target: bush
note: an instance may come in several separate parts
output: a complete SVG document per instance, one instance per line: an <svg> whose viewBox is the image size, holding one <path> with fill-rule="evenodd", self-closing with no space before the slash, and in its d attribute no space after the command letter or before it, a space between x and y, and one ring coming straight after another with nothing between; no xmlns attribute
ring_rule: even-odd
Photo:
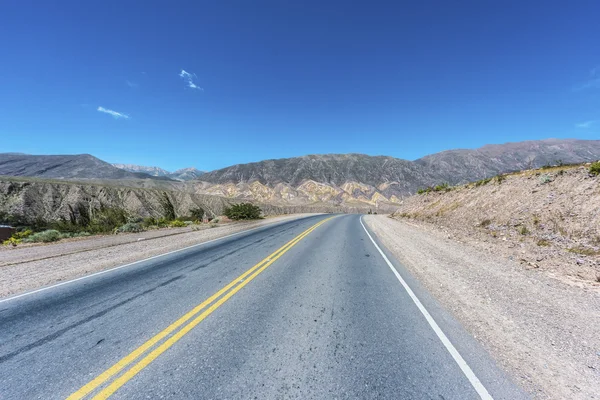
<svg viewBox="0 0 600 400"><path fill-rule="evenodd" d="M600 161L595 161L597 162L592 163L589 169L589 173L594 176L598 176L600 173Z"/></svg>
<svg viewBox="0 0 600 400"><path fill-rule="evenodd" d="M129 222L119 227L116 231L119 233L136 233L143 232L144 228L141 223Z"/></svg>
<svg viewBox="0 0 600 400"><path fill-rule="evenodd" d="M155 218L151 217L148 217L143 219L142 224L145 228L149 228L148 227L157 225L157 222Z"/></svg>
<svg viewBox="0 0 600 400"><path fill-rule="evenodd" d="M12 236L13 237L16 239L25 239L32 235L33 235L33 231L30 229L26 229L23 231L14 233Z"/></svg>
<svg viewBox="0 0 600 400"><path fill-rule="evenodd" d="M128 221L128 216L125 210L117 208L108 208L102 207L101 209L93 212L91 218L89 225L86 227L86 231L93 233L106 233L113 232L117 228L127 223Z"/></svg>
<svg viewBox="0 0 600 400"><path fill-rule="evenodd" d="M449 191L450 189L449 185L448 183L445 183L438 185L433 188L434 191L436 192L445 191Z"/></svg>
<svg viewBox="0 0 600 400"><path fill-rule="evenodd" d="M55 230L44 230L46 231L39 232L31 235L23 241L32 243L43 242L45 243L50 242L58 241L63 237L59 231Z"/></svg>
<svg viewBox="0 0 600 400"><path fill-rule="evenodd" d="M487 178L480 180L476 182L475 182L474 186L477 187L485 185L491 181L493 179L491 178Z"/></svg>
<svg viewBox="0 0 600 400"><path fill-rule="evenodd" d="M232 220L242 220L259 219L262 217L260 215L262 211L259 207L254 205L250 203L242 203L238 204L235 204L230 207L226 207L223 214Z"/></svg>
<svg viewBox="0 0 600 400"><path fill-rule="evenodd" d="M203 209L199 207L198 208L194 208L190 210L191 219L197 221L202 221L203 218L205 213Z"/></svg>
<svg viewBox="0 0 600 400"><path fill-rule="evenodd" d="M2 242L3 245L11 245L14 247L15 247L22 242L22 239L18 239L13 236L10 237L10 238Z"/></svg>
<svg viewBox="0 0 600 400"><path fill-rule="evenodd" d="M167 225L170 227L174 227L176 228L181 227L185 227L188 225L183 221L177 220L173 220Z"/></svg>

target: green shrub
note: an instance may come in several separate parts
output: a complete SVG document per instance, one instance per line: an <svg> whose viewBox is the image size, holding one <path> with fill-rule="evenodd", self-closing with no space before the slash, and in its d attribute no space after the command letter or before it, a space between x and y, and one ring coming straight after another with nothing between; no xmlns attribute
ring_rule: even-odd
<svg viewBox="0 0 600 400"><path fill-rule="evenodd" d="M496 176L496 180L498 184L501 184L505 179L506 181L506 175L502 174L500 174Z"/></svg>
<svg viewBox="0 0 600 400"><path fill-rule="evenodd" d="M594 176L598 176L600 173L600 161L595 161L597 162L592 163L589 169L589 173Z"/></svg>
<svg viewBox="0 0 600 400"><path fill-rule="evenodd" d="M144 228L142 224L133 222L129 222L117 228L117 232L122 233L136 233L143 232Z"/></svg>
<svg viewBox="0 0 600 400"><path fill-rule="evenodd" d="M143 219L142 224L144 227L148 228L148 227L157 225L157 222L155 218L151 217L148 217Z"/></svg>
<svg viewBox="0 0 600 400"><path fill-rule="evenodd" d="M262 212L260 208L250 203L242 203L238 204L235 204L230 207L226 207L223 214L232 220L244 220L257 219L261 218L260 214Z"/></svg>
<svg viewBox="0 0 600 400"><path fill-rule="evenodd" d="M22 242L22 239L18 239L13 236L10 237L10 238L2 242L3 245L11 245L14 247L15 247Z"/></svg>
<svg viewBox="0 0 600 400"><path fill-rule="evenodd" d="M424 194L429 193L434 189L430 187L426 187L428 188L422 188L417 190L417 194Z"/></svg>
<svg viewBox="0 0 600 400"><path fill-rule="evenodd" d="M26 242L34 243L41 242L45 242L43 243L58 241L63 237L59 231L50 229L52 230L47 230L30 235L27 239L23 240Z"/></svg>
<svg viewBox="0 0 600 400"><path fill-rule="evenodd" d="M91 233L107 233L112 232L117 228L127 223L128 221L128 216L125 210L118 208L109 208L103 207L100 209L92 212L90 223L85 230Z"/></svg>
<svg viewBox="0 0 600 400"><path fill-rule="evenodd" d="M19 240L25 239L33 234L33 231L30 229L26 229L19 232L15 232L12 236L11 239Z"/></svg>
<svg viewBox="0 0 600 400"><path fill-rule="evenodd" d="M482 186L487 184L488 183L493 179L491 178L486 178L475 182L474 185L476 187Z"/></svg>
<svg viewBox="0 0 600 400"><path fill-rule="evenodd" d="M445 191L449 191L450 189L449 184L447 183L442 183L444 184L437 185L432 189L436 192Z"/></svg>
<svg viewBox="0 0 600 400"><path fill-rule="evenodd" d="M170 227L174 227L176 228L181 227L185 227L188 225L183 221L177 220L173 220L167 225Z"/></svg>
<svg viewBox="0 0 600 400"><path fill-rule="evenodd" d="M526 235L529 234L529 231L527 227L525 226L521 226L519 229L519 233L522 235Z"/></svg>

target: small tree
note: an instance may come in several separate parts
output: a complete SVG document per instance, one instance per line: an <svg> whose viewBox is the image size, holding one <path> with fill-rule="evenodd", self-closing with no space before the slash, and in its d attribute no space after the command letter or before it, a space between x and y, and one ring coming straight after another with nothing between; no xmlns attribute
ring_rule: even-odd
<svg viewBox="0 0 600 400"><path fill-rule="evenodd" d="M242 220L259 219L262 211L259 207L254 205L250 203L241 203L239 204L235 204L229 207L226 207L223 212L225 216L232 220Z"/></svg>

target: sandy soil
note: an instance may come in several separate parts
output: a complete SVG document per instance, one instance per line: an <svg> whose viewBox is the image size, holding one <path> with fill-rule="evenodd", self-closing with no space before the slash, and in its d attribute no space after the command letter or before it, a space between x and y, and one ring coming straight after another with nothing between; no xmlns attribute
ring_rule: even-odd
<svg viewBox="0 0 600 400"><path fill-rule="evenodd" d="M525 269L519 262L482 250L475 246L454 240L431 224L400 221L381 215L365 215L365 221L387 247L414 275L490 352L499 362L535 399L600 399L600 292L597 286L586 285L578 287L550 276L540 269Z"/></svg>
<svg viewBox="0 0 600 400"><path fill-rule="evenodd" d="M0 247L0 298L17 294L52 284L147 258L246 230L277 222L303 217L312 214L296 214L292 215L272 217L257 221L221 224L213 228L206 226L194 232L191 227L150 231L139 233L99 236L62 241L45 245L10 247Z"/></svg>
<svg viewBox="0 0 600 400"><path fill-rule="evenodd" d="M482 250L497 253L519 262L525 268L539 269L551 276L576 286L600 286L600 176L590 176L587 166L564 166L544 169L523 171L505 176L501 182L496 178L484 185L477 186L473 184L456 187L448 192L444 191L412 196L403 200L394 215L398 219L433 224L455 239L475 245Z"/></svg>

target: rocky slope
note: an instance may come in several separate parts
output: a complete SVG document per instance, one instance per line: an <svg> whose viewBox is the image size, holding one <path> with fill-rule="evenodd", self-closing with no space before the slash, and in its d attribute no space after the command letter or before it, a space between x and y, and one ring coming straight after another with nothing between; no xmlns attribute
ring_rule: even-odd
<svg viewBox="0 0 600 400"><path fill-rule="evenodd" d="M115 167L126 171L138 173L144 173L153 176L160 176L164 177L169 175L170 172L161 168L152 166L142 166L131 164L127 164L113 163L112 165Z"/></svg>
<svg viewBox="0 0 600 400"><path fill-rule="evenodd" d="M171 173L168 173L168 177L175 180L184 181L194 180L198 178L206 172L204 172L192 167L188 167L190 168L185 168L177 170Z"/></svg>
<svg viewBox="0 0 600 400"><path fill-rule="evenodd" d="M131 215L143 217L151 216L160 218L166 214L167 208L172 207L176 215L181 216L188 215L191 208L201 207L213 216L220 215L224 206L230 203L226 200L215 196L202 195L189 192L139 188L66 182L36 181L1 179L0 184L0 220L7 219L23 223L33 223L37 218L47 221L63 219L68 220L78 219L80 215L80 208L87 210L92 210L104 207L126 209Z"/></svg>
<svg viewBox="0 0 600 400"><path fill-rule="evenodd" d="M385 156L371 156L360 154L337 154L315 155L242 164L206 173L190 168L170 173L159 168L120 164L118 168L89 155L61 156L34 156L18 154L0 154L0 175L41 177L93 183L175 191L223 197L232 201L252 201L279 207L313 207L307 213L316 209L329 210L335 209L385 212L392 211L402 199L415 193L418 189L443 183L457 184L497 175L506 172L561 163L574 163L600 159L600 141L566 140L545 140L485 146L474 150L452 150L424 157L414 162Z"/></svg>
<svg viewBox="0 0 600 400"><path fill-rule="evenodd" d="M157 177L165 177L181 181L187 181L199 178L204 172L192 167L180 169L173 172L168 171L158 167L151 167L128 164L112 164L113 166L126 171L137 173L143 173Z"/></svg>
<svg viewBox="0 0 600 400"><path fill-rule="evenodd" d="M234 203L231 199L194 192L194 187L181 182L164 182L164 185L153 185L149 188L140 186L136 187L128 186L129 182L140 183L140 180L103 182L76 182L56 180L47 180L36 178L0 178L0 224L5 223L17 225L32 225L37 221L80 220L82 209L89 214L103 207L125 209L131 216L142 217L150 216L159 218L167 215L167 209L172 208L176 216L189 216L191 208L202 207L210 217L222 215L223 208ZM253 200L263 211L265 215L300 213L309 212L367 212L365 208L346 206L342 208L329 203L287 205L275 205Z"/></svg>
<svg viewBox="0 0 600 400"><path fill-rule="evenodd" d="M526 268L544 271L557 278L576 284L598 284L600 279L600 176L590 176L589 166L582 165L530 170L507 175L504 179L498 179L460 186L449 191L432 192L407 198L399 206L393 217L410 221L426 222L445 232L451 237L477 245L501 258L505 257L519 262Z"/></svg>
<svg viewBox="0 0 600 400"><path fill-rule="evenodd" d="M446 182L453 184L464 183L489 177L502 173L539 168L550 165L569 164L576 164L593 161L600 159L600 140L549 139L538 141L529 141L496 145L487 145L475 150L450 150L423 157L415 162L434 174L439 183Z"/></svg>
<svg viewBox="0 0 600 400"><path fill-rule="evenodd" d="M566 140L545 140L485 146L474 150L452 150L428 156L415 161L409 161L383 156L370 156L359 154L343 154L311 155L287 159L269 160L253 163L236 165L204 174L198 179L205 183L199 187L201 191L233 198L254 198L275 203L321 201L342 204L353 202L374 206L381 204L393 205L406 196L415 193L418 189L443 183L457 184L494 176L501 173L562 163L578 163L600 159L600 141Z"/></svg>
<svg viewBox="0 0 600 400"><path fill-rule="evenodd" d="M13 153L0 153L0 175L9 176L22 176L46 178L61 179L140 179L157 178L141 172L130 172L117 168L110 164L88 154L72 155L33 155Z"/></svg>

